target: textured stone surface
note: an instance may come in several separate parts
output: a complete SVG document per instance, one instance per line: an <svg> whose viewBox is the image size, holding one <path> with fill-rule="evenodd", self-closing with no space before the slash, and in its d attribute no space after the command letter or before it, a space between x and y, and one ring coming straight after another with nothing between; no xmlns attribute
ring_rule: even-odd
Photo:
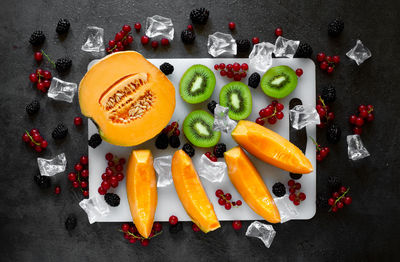
<svg viewBox="0 0 400 262"><path fill-rule="evenodd" d="M399 2L394 0L373 2L353 1L271 1L203 1L201 5L211 10L207 26L196 27L196 40L192 46L184 46L178 34L189 24L189 13L192 8L201 7L194 1L159 1L152 3L145 1L93 1L3 0L0 10L0 37L2 53L0 67L1 94L0 98L1 134L0 146L2 150L0 179L2 188L0 192L0 252L2 261L203 261L387 261L395 257L399 240L399 180L398 135L399 123L394 115L399 115L399 96L398 51L400 30L398 26ZM257 35L261 41L275 42L274 29L281 25L285 37L311 43L315 53L321 51L340 55L342 61L331 77L317 69L318 93L322 86L330 82L338 88L334 110L344 133L339 144L332 146L330 156L318 166L318 191L324 190L328 175L338 175L351 189L352 205L334 215L320 209L311 221L294 221L274 226L277 235L271 248L267 250L259 240L246 238L244 234L250 222L245 222L240 232L234 232L230 222L222 222L222 228L206 235L192 232L191 223L184 223L184 231L172 236L167 230L160 236L150 242L150 246L145 248L137 244L129 244L118 231L120 223L97 223L89 226L86 215L77 204L82 198L78 190L73 190L65 175L60 174L53 179L53 185L59 184L63 190L59 196L53 195L54 186L42 192L32 180L37 170L36 156L48 157L64 152L69 160L67 170L71 170L81 154L87 154L87 137L86 124L81 128L73 127L73 117L80 115L77 98L70 104L51 100L32 87L27 77L36 67L31 46L27 42L34 29L43 29L47 37L44 48L50 56L56 58L68 55L74 60L71 72L62 79L71 82L79 82L91 57L80 50L83 31L89 24L104 28L106 42L126 23L142 22L142 32L146 17L158 14L172 18L176 29L174 40L168 48L160 47L155 51L140 44L139 34L133 33L135 39L132 48L141 52L148 58L209 57L206 44L208 35L218 31L228 32L228 21L234 21L238 27L232 34L234 38L250 38ZM371 154L367 161L352 163L347 159L347 147L345 136L351 132L347 120L350 114L354 113L359 103L370 103L376 106L376 120L364 129L362 139ZM21 141L23 130L37 127L50 144L43 154L37 154ZM359 37L374 55L359 67L344 56ZM338 15L345 20L345 29L339 38L331 39L327 33L327 24ZM55 143L51 137L51 130L62 120L70 130L65 141ZM54 33L58 18L70 19L71 28L65 40ZM40 101L41 109L35 117L27 117L25 105L35 98ZM76 213L78 220L78 226L70 234L64 229L64 222L69 213ZM319 143L325 144L325 130L318 130ZM43 62L41 67L48 68L48 62Z"/></svg>

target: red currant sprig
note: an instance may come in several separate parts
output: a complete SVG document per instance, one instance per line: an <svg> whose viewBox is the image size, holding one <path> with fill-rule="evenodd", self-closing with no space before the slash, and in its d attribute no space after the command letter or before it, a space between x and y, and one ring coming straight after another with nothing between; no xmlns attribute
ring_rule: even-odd
<svg viewBox="0 0 400 262"><path fill-rule="evenodd" d="M38 130L39 129L33 129L29 132L25 130L25 132L22 137L22 138L25 143L30 143L28 144L36 150L34 151L41 152L46 148L47 148L48 144L48 143L40 134Z"/></svg>
<svg viewBox="0 0 400 262"><path fill-rule="evenodd" d="M317 102L316 109L320 117L320 124L317 126L321 128L325 127L326 124L334 120L335 116L335 115L331 110L330 112L330 107L327 105L325 103L321 96L318 96L318 100Z"/></svg>
<svg viewBox="0 0 400 262"><path fill-rule="evenodd" d="M80 187L80 189L84 197L88 197L89 195L88 186L88 178L89 174L88 167L88 158L86 155L82 156L81 157L79 163L75 164L74 169L77 172L70 172L68 175L68 180L72 182L72 187L76 188Z"/></svg>
<svg viewBox="0 0 400 262"><path fill-rule="evenodd" d="M326 56L326 54L322 52L321 52L317 54L317 61L320 62L320 68L330 74L334 71L334 68L338 65L340 61L340 57L338 55L332 56Z"/></svg>
<svg viewBox="0 0 400 262"><path fill-rule="evenodd" d="M261 116L257 118L255 122L258 124L263 125L265 124L266 119L268 123L272 125L276 123L278 119L279 120L283 119L284 115L285 114L281 111L284 109L284 105L275 100L274 101L265 108L264 108L259 111L259 116Z"/></svg>
<svg viewBox="0 0 400 262"><path fill-rule="evenodd" d="M336 212L344 207L344 205L349 205L352 203L352 199L349 195L348 197L347 195L351 187L347 188L343 186L342 186L339 191L340 192L335 192L332 194L332 198L330 198L328 199L328 203L331 207L329 210L329 212Z"/></svg>
<svg viewBox="0 0 400 262"><path fill-rule="evenodd" d="M362 127L365 123L365 121L370 122L374 121L374 115L373 113L374 109L373 105L369 105L365 106L366 105L360 105L358 108L358 116L355 115L351 115L349 119L350 124L354 125L353 129L353 133L356 134L361 135L362 131Z"/></svg>
<svg viewBox="0 0 400 262"><path fill-rule="evenodd" d="M316 147L316 153L317 153L316 157L317 161L321 162L323 160L326 158L329 152L330 151L328 147L323 147L316 142L311 136L309 136L313 143Z"/></svg>
<svg viewBox="0 0 400 262"><path fill-rule="evenodd" d="M51 84L52 75L50 71L41 69L42 68L38 68L35 72L35 73L30 74L29 78L32 83L35 84L36 84L37 89L45 93L47 91Z"/></svg>
<svg viewBox="0 0 400 262"><path fill-rule="evenodd" d="M229 210L233 207L231 206L238 207L242 205L242 201L240 200L235 201L231 201L232 199L232 195L229 193L224 194L223 190L219 189L217 190L216 190L215 194L218 198L218 201L219 205L224 206L226 210Z"/></svg>
<svg viewBox="0 0 400 262"><path fill-rule="evenodd" d="M102 182L99 188L98 189L99 194L102 195L106 194L108 190L112 187L114 188L118 187L120 181L122 181L124 177L123 173L123 166L126 162L125 158L119 158L111 153L106 153L105 158L108 162L107 161L107 166L105 170L105 174L104 172L101 177L102 178Z"/></svg>
<svg viewBox="0 0 400 262"><path fill-rule="evenodd" d="M229 78L233 78L235 81L239 81L247 76L247 71L249 67L247 63L238 64L240 63L234 62L236 63L226 65L223 63L213 65L215 70L220 70L220 74L221 76L225 76Z"/></svg>
<svg viewBox="0 0 400 262"><path fill-rule="evenodd" d="M302 192L297 193L297 191L301 189L301 184L293 180L289 180L288 183L290 196L289 194L289 201L290 199L293 203L293 204L297 206L301 204L300 203L306 199L306 194Z"/></svg>
<svg viewBox="0 0 400 262"><path fill-rule="evenodd" d="M152 230L148 238L145 238L140 235L136 227L133 225L126 224L126 223L122 225L121 229L119 231L123 233L124 233L124 238L128 240L130 243L134 243L138 241L140 241L142 245L142 246L146 246L149 244L149 240L161 234L162 234L162 225L158 222L154 222Z"/></svg>
<svg viewBox="0 0 400 262"><path fill-rule="evenodd" d="M175 121L173 122L165 128L163 129L162 133L168 134L166 135L168 136L173 136L171 135L178 136L180 135L179 125L180 124Z"/></svg>
<svg viewBox="0 0 400 262"><path fill-rule="evenodd" d="M133 42L133 38L130 34L132 28L128 25L123 25L122 30L117 33L113 39L109 41L109 45L106 49L107 54L108 53L112 53L125 50L127 46Z"/></svg>

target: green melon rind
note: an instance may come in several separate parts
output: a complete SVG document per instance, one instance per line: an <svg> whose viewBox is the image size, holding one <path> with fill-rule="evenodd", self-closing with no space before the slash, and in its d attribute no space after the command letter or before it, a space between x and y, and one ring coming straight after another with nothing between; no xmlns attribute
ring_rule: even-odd
<svg viewBox="0 0 400 262"><path fill-rule="evenodd" d="M264 93L269 96L273 98L280 99L285 97L289 95L297 86L297 81L298 79L296 74L294 70L291 68L287 66L281 65L283 66L278 66L270 68L263 76L261 80L260 85ZM282 71L288 75L291 82L288 84L283 88L278 90L279 89L270 88L267 84L272 77L276 75L281 73Z"/></svg>
<svg viewBox="0 0 400 262"><path fill-rule="evenodd" d="M246 108L246 110L242 114L238 115L234 112L230 110L228 114L231 119L236 120L241 120L245 119L251 114L252 110L252 96L249 87L245 84L241 82L237 81L234 81L224 86L221 90L219 96L219 102L221 106L228 107L228 102L225 95L226 91L227 90L232 86L236 86L240 87L241 91L241 92L245 94L244 98L247 98L246 104L250 105Z"/></svg>
<svg viewBox="0 0 400 262"><path fill-rule="evenodd" d="M219 141L221 136L221 133L217 131L214 131L212 126L214 121L214 117L210 114L207 112L203 110L195 110L188 114L185 119L183 123L183 127L182 129L185 136L194 146L206 148L215 146ZM213 134L213 136L211 140L200 140L202 141L196 140L196 138L191 134L190 121L191 119L196 117L200 117L206 121L206 122L211 124L211 130Z"/></svg>
<svg viewBox="0 0 400 262"><path fill-rule="evenodd" d="M183 75L180 81L179 88L180 95L183 100L188 103L193 104L201 103L210 98L214 90L216 82L216 79L214 73L207 67L203 65L198 64L192 66L186 70L186 71ZM193 97L187 97L183 96L185 87L183 83L187 81L184 80L190 79L192 77L193 71L197 68L203 68L201 69L207 72L208 72L209 76L208 81L209 79L209 87L210 88L206 89L206 92L200 95Z"/></svg>

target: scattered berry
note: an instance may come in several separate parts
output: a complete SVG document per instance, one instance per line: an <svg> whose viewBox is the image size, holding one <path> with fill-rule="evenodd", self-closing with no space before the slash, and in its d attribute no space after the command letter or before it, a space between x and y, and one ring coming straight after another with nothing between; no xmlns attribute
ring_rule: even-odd
<svg viewBox="0 0 400 262"><path fill-rule="evenodd" d="M328 28L328 33L329 35L334 37L340 35L340 34L344 29L344 23L340 18L336 18L336 19L329 23Z"/></svg>
<svg viewBox="0 0 400 262"><path fill-rule="evenodd" d="M168 147L168 143L169 143L167 134L163 133L160 133L162 134L159 134L156 140L155 144L158 149L166 149Z"/></svg>
<svg viewBox="0 0 400 262"><path fill-rule="evenodd" d="M172 215L171 217L170 215L169 221L170 225L176 225L178 222L178 218L176 216Z"/></svg>
<svg viewBox="0 0 400 262"><path fill-rule="evenodd" d="M204 8L200 8L196 9L193 9L190 13L190 18L194 24L199 24L203 25L206 24L209 16L209 10L208 10Z"/></svg>
<svg viewBox="0 0 400 262"><path fill-rule="evenodd" d="M166 75L172 74L174 70L174 69L173 65L170 64L166 62L164 63L160 66L160 70Z"/></svg>
<svg viewBox="0 0 400 262"><path fill-rule="evenodd" d="M180 141L179 136L173 135L169 138L169 143L172 148L178 148L180 145Z"/></svg>
<svg viewBox="0 0 400 262"><path fill-rule="evenodd" d="M120 198L117 194L111 193L106 193L104 196L105 202L109 205L113 207L119 206L120 202Z"/></svg>
<svg viewBox="0 0 400 262"><path fill-rule="evenodd" d="M284 185L285 184L283 184L279 182L278 182L273 185L272 190L275 196L280 197L284 196L286 193L286 189Z"/></svg>
<svg viewBox="0 0 400 262"><path fill-rule="evenodd" d="M74 125L77 126L81 126L83 122L82 118L80 117L75 117L74 120Z"/></svg>
<svg viewBox="0 0 400 262"><path fill-rule="evenodd" d="M56 65L56 70L60 73L64 73L68 71L71 67L72 65L72 61L71 59L67 57L63 57L56 60L55 67Z"/></svg>
<svg viewBox="0 0 400 262"><path fill-rule="evenodd" d="M139 32L141 28L141 24L139 23L135 23L134 27L137 32Z"/></svg>
<svg viewBox="0 0 400 262"><path fill-rule="evenodd" d="M34 46L38 46L43 44L46 38L43 32L44 31L36 30L38 31L34 31L30 37L29 42L30 44Z"/></svg>
<svg viewBox="0 0 400 262"><path fill-rule="evenodd" d="M219 143L214 147L214 151L213 152L215 157L220 158L222 158L223 157L225 152L226 152L226 145L223 143Z"/></svg>
<svg viewBox="0 0 400 262"><path fill-rule="evenodd" d="M195 153L195 149L188 143L185 143L182 148L183 151L191 157L193 157Z"/></svg>
<svg viewBox="0 0 400 262"><path fill-rule="evenodd" d="M169 41L167 38L162 38L161 41L160 40L162 46L168 46L170 42Z"/></svg>
<svg viewBox="0 0 400 262"><path fill-rule="evenodd" d="M42 189L45 189L50 187L51 185L51 181L50 177L46 176L42 176L40 173L36 173L38 174L34 175L34 180L37 185Z"/></svg>
<svg viewBox="0 0 400 262"><path fill-rule="evenodd" d="M253 88L257 88L260 82L261 77L260 76L257 72L251 74L248 80L248 85Z"/></svg>
<svg viewBox="0 0 400 262"><path fill-rule="evenodd" d="M258 37L253 37L252 40L252 42L254 45L259 43L259 41L260 41Z"/></svg>
<svg viewBox="0 0 400 262"><path fill-rule="evenodd" d="M233 22L230 22L228 25L228 26L230 30L234 30L236 26L237 25Z"/></svg>
<svg viewBox="0 0 400 262"><path fill-rule="evenodd" d="M97 134L93 134L88 141L88 145L93 148L95 148L99 146L101 144L102 140L101 136L100 135L96 133Z"/></svg>
<svg viewBox="0 0 400 262"><path fill-rule="evenodd" d="M297 68L295 72L298 77L302 76L303 72L304 71L300 68L298 68L298 70Z"/></svg>
<svg viewBox="0 0 400 262"><path fill-rule="evenodd" d="M282 28L279 27L275 29L275 35L278 36L282 36L283 32Z"/></svg>
<svg viewBox="0 0 400 262"><path fill-rule="evenodd" d="M193 30L186 29L182 31L181 35L181 39L184 44L192 44L194 41L196 37L196 36Z"/></svg>
<svg viewBox="0 0 400 262"><path fill-rule="evenodd" d="M77 219L75 215L72 214L68 216L65 222L65 228L69 231L73 230L73 228L74 230L77 224Z"/></svg>
<svg viewBox="0 0 400 262"><path fill-rule="evenodd" d="M56 28L56 32L59 34L66 34L69 30L70 26L70 22L66 19L60 19L57 24Z"/></svg>
<svg viewBox="0 0 400 262"><path fill-rule="evenodd" d="M329 126L327 132L327 140L331 143L335 144L340 140L341 134L341 130L338 125L334 124L333 124Z"/></svg>
<svg viewBox="0 0 400 262"><path fill-rule="evenodd" d="M53 130L52 135L53 139L62 139L66 137L68 133L68 128L63 125L65 124L59 123L55 129Z"/></svg>
<svg viewBox="0 0 400 262"><path fill-rule="evenodd" d="M313 51L312 47L307 43L303 42L300 42L300 43L294 56L294 57L299 58L311 58Z"/></svg>
<svg viewBox="0 0 400 262"><path fill-rule="evenodd" d="M29 115L33 115L38 112L40 108L40 104L39 101L35 100L34 100L26 106L26 111Z"/></svg>
<svg viewBox="0 0 400 262"><path fill-rule="evenodd" d="M158 41L155 41L155 40L151 42L151 45L154 49L158 47Z"/></svg>
<svg viewBox="0 0 400 262"><path fill-rule="evenodd" d="M316 158L318 162L320 162L326 158L329 152L330 151L328 147L323 147L320 145L310 136L310 137L316 148Z"/></svg>
<svg viewBox="0 0 400 262"><path fill-rule="evenodd" d="M200 230L200 229L197 225L193 223L192 226L192 230L195 232L199 232Z"/></svg>
<svg viewBox="0 0 400 262"><path fill-rule="evenodd" d="M249 40L247 39L238 39L240 40L236 40L237 48L237 52L249 52L251 47L251 44Z"/></svg>
<svg viewBox="0 0 400 262"><path fill-rule="evenodd" d="M34 54L34 58L37 62L41 62L43 58L43 56L41 52L35 52Z"/></svg>
<svg viewBox="0 0 400 262"><path fill-rule="evenodd" d="M148 44L150 40L148 36L145 35L141 37L141 43L144 45Z"/></svg>
<svg viewBox="0 0 400 262"><path fill-rule="evenodd" d="M242 222L238 220L236 220L232 222L232 227L235 228L233 229L237 231L241 229L242 227Z"/></svg>

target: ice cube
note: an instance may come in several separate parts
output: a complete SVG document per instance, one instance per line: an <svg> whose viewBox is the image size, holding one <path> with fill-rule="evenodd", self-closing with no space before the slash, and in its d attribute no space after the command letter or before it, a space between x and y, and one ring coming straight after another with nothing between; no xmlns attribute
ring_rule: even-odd
<svg viewBox="0 0 400 262"><path fill-rule="evenodd" d="M199 165L195 167L198 172L198 175L204 178L213 183L222 181L224 176L227 171L227 167L225 162L219 162L221 161L215 162L211 161L208 157L203 154L200 159Z"/></svg>
<svg viewBox="0 0 400 262"><path fill-rule="evenodd" d="M153 165L156 172L158 176L157 183L157 187L165 187L169 185L173 182L171 170L172 155L168 155L166 156L158 157L154 159Z"/></svg>
<svg viewBox="0 0 400 262"><path fill-rule="evenodd" d="M259 238L264 244L268 249L271 245L276 234L275 230L273 229L272 225L270 225L264 224L258 221L253 221L255 222L251 223L247 229L246 234L247 237L252 237Z"/></svg>
<svg viewBox="0 0 400 262"><path fill-rule="evenodd" d="M353 161L362 159L371 155L369 153L367 150L364 146L362 141L359 135L355 134L356 135L348 135L347 137L348 151L348 155L349 159L353 160Z"/></svg>
<svg viewBox="0 0 400 262"><path fill-rule="evenodd" d="M214 34L208 36L208 41L207 45L208 49L208 53L214 57L217 57L223 54L237 55L237 45L235 40L232 36L232 35L219 32L215 32Z"/></svg>
<svg viewBox="0 0 400 262"><path fill-rule="evenodd" d="M281 219L281 223L284 223L290 220L295 219L298 217L299 213L296 209L292 202L289 199L289 195L287 194L281 197L274 198L274 201L279 211Z"/></svg>
<svg viewBox="0 0 400 262"><path fill-rule="evenodd" d="M372 55L370 51L367 47L365 47L361 41L362 40L357 40L356 45L349 51L345 54L351 59L354 60L357 64L358 65L362 64L365 60L371 57Z"/></svg>
<svg viewBox="0 0 400 262"><path fill-rule="evenodd" d="M67 162L66 158L64 153L62 153L51 159L37 158L37 161L40 172L41 176L53 176L57 174L65 171Z"/></svg>
<svg viewBox="0 0 400 262"><path fill-rule="evenodd" d="M276 39L274 53L276 57L284 57L293 58L296 52L299 45L300 41L294 40L290 40L280 36Z"/></svg>
<svg viewBox="0 0 400 262"><path fill-rule="evenodd" d="M231 133L234 128L236 127L237 123L237 122L229 118L228 114L229 110L229 108L221 106L217 104L214 111L214 117L213 130L216 131L221 131L227 133Z"/></svg>
<svg viewBox="0 0 400 262"><path fill-rule="evenodd" d="M298 105L289 111L289 117L291 124L291 125L294 129L299 130L309 125L316 125L320 124L320 117L318 113L314 107L309 105Z"/></svg>
<svg viewBox="0 0 400 262"><path fill-rule="evenodd" d="M75 83L67 82L59 79L53 76L50 87L47 94L50 98L61 101L72 103L75 93L77 89L77 84Z"/></svg>
<svg viewBox="0 0 400 262"><path fill-rule="evenodd" d="M108 205L101 196L97 195L88 199L83 199L79 204L80 207L87 213L88 219L90 224L92 224L98 220L99 218L107 216L110 212L110 209Z"/></svg>
<svg viewBox="0 0 400 262"><path fill-rule="evenodd" d="M146 28L145 35L151 38L154 38L159 36L171 40L173 40L174 36L174 29L172 21L170 18L163 17L158 15L155 15L151 17L147 17L146 22Z"/></svg>
<svg viewBox="0 0 400 262"><path fill-rule="evenodd" d="M104 54L105 47L103 38L104 34L104 30L105 29L94 26L88 26L84 34L84 39L86 39L85 43L82 45L81 50L87 52L91 53L95 55L99 55Z"/></svg>
<svg viewBox="0 0 400 262"><path fill-rule="evenodd" d="M274 49L274 45L268 42L261 42L261 43L254 45L252 51L249 56L250 63L256 70L264 72L265 71L272 65L272 54Z"/></svg>

